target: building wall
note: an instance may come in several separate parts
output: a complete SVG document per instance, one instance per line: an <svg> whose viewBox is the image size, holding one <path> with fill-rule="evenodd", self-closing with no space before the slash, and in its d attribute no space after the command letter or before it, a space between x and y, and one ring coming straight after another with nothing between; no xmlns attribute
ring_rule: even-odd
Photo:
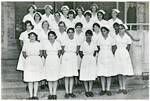
<svg viewBox="0 0 150 101"><path fill-rule="evenodd" d="M15 36L17 32L15 32L15 28L17 29L19 27L14 27L16 26L15 19L16 15L20 15L17 13L16 12L16 7L14 2L2 2L1 5L2 9L1 10L1 45L1 51L2 49L1 58L4 59L18 59L20 51L19 50L18 46L19 42L17 38L15 38ZM135 75L141 75L143 71L144 72L149 72L149 30L144 30L142 26L138 28L140 29L134 31L132 30L128 31L135 37L140 38L140 40L139 42L135 42L135 40L131 46L131 48L130 53L132 62ZM55 5L59 5L61 4L57 4ZM21 21L20 17L19 20Z"/></svg>

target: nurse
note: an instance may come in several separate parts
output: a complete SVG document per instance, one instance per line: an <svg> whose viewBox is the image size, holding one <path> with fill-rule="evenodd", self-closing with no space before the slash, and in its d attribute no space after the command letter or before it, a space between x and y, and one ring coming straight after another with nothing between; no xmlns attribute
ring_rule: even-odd
<svg viewBox="0 0 150 101"><path fill-rule="evenodd" d="M46 58L44 66L45 70L46 69L45 73L46 75L46 79L48 82L48 86L50 91L50 95L48 96L48 100L53 99L57 99L56 91L57 87L57 81L59 78L60 61L60 58L59 60L61 53L61 47L60 42L56 41L56 39L57 37L55 32L54 31L50 31L48 34L48 40L49 40L48 42L44 44L44 57Z"/></svg>
<svg viewBox="0 0 150 101"><path fill-rule="evenodd" d="M33 21L34 29L33 29L38 35L40 31L43 30L41 24L42 26L42 17L41 13L37 12L36 12L33 17L34 17L34 23Z"/></svg>
<svg viewBox="0 0 150 101"><path fill-rule="evenodd" d="M36 10L37 9L35 5L31 4L30 4L27 9L28 13L28 14L24 16L23 20L24 24L27 20L30 20L33 25L34 19L33 17ZM25 27L24 29L26 29Z"/></svg>
<svg viewBox="0 0 150 101"><path fill-rule="evenodd" d="M64 21L65 23L65 19L66 20L68 16L69 8L66 4L65 6L62 6L61 11L62 12L61 15L61 21Z"/></svg>
<svg viewBox="0 0 150 101"><path fill-rule="evenodd" d="M98 23L94 23L93 26L93 34L92 41L96 43L97 39L101 37L102 37L101 30L100 29L100 25Z"/></svg>
<svg viewBox="0 0 150 101"><path fill-rule="evenodd" d="M101 26L103 26L108 25L108 21L104 20L104 18L105 12L103 10L99 10L97 13L97 23Z"/></svg>
<svg viewBox="0 0 150 101"><path fill-rule="evenodd" d="M92 88L93 82L96 78L96 60L95 55L96 57L96 51L98 50L97 47L96 43L92 41L93 32L91 30L87 30L85 33L86 38L86 42L85 40L81 45L80 50L80 52L79 52L82 59L81 67L80 72L80 80L84 82L85 89L85 93L86 97L93 97L94 95L92 91Z"/></svg>
<svg viewBox="0 0 150 101"><path fill-rule="evenodd" d="M69 96L73 98L77 97L76 96L72 91L73 87L73 80L74 82L73 76L78 76L78 72L77 57L78 52L77 49L77 42L75 38L74 37L74 32L75 32L74 28L69 28L67 31L67 33L68 37L67 37L65 42L62 45L62 64L61 69L62 67L61 71L62 69L61 73L62 72L65 79L65 88L66 92L65 97L67 100L69 97Z"/></svg>
<svg viewBox="0 0 150 101"><path fill-rule="evenodd" d="M115 65L116 63L115 70L116 74L118 74L120 88L117 93L120 94L120 93L127 94L126 85L126 76L129 75L131 76L134 75L132 66L131 61L131 59L129 53L130 47L132 43L132 42L131 38L127 35L125 31L126 29L125 30L125 26L124 24L120 24L119 27L119 33L120 34L116 35L115 39L117 48L115 52Z"/></svg>
<svg viewBox="0 0 150 101"><path fill-rule="evenodd" d="M102 37L100 37L97 41L97 45L99 50L100 50L98 55L97 70L97 76L100 76L101 77L101 81L102 89L100 93L101 96L105 94L106 92L108 96L111 96L110 86L111 82L111 76L113 76L116 74L112 71L114 71L114 65L113 65L115 61L114 62L114 57L113 53L115 45L115 40L110 36L109 35L109 26L107 25L108 26L103 26L101 27ZM107 79L107 90L105 90L105 82Z"/></svg>
<svg viewBox="0 0 150 101"><path fill-rule="evenodd" d="M38 100L37 94L38 88L38 83L41 79L42 81L41 76L41 70L43 69L43 65L41 57L42 57L42 47L40 43L38 42L37 41L38 36L37 35L35 32L30 32L28 35L30 40L29 42L24 44L22 51L23 57L25 58L24 69L24 81L27 82L28 82L29 92L30 96L29 99L33 99ZM34 92L33 90L34 88Z"/></svg>
<svg viewBox="0 0 150 101"><path fill-rule="evenodd" d="M98 21L97 20L97 14L98 6L96 4L92 4L90 8L90 9L92 13L92 14L91 20L94 22Z"/></svg>
<svg viewBox="0 0 150 101"><path fill-rule="evenodd" d="M59 24L61 16L60 12L56 11L54 14L54 19L50 24L50 29L55 32L58 32L59 28L58 24Z"/></svg>
<svg viewBox="0 0 150 101"><path fill-rule="evenodd" d="M75 14L76 14L74 10L72 9L70 9L68 13L68 18L65 23L66 23L67 28L71 27L74 28L75 26Z"/></svg>
<svg viewBox="0 0 150 101"><path fill-rule="evenodd" d="M76 24L77 22L81 22L82 23L85 19L84 14L83 16L84 8L80 6L76 8L76 13L77 11L76 15L77 13L75 20Z"/></svg>
<svg viewBox="0 0 150 101"><path fill-rule="evenodd" d="M84 12L85 19L86 20L82 22L83 26L83 32L87 32L85 31L89 29L92 30L92 26L94 22L91 20L92 14L93 13L89 10L88 10Z"/></svg>
<svg viewBox="0 0 150 101"><path fill-rule="evenodd" d="M53 9L51 5L45 5L44 9L45 11L45 13L46 14L42 15L43 21L46 20L47 20L49 24L54 20L54 15L53 17L52 11Z"/></svg>

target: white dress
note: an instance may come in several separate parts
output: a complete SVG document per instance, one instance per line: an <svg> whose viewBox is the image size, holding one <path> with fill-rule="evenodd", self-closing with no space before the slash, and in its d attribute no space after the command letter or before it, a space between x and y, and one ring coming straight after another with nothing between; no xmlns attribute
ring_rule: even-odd
<svg viewBox="0 0 150 101"><path fill-rule="evenodd" d="M58 32L59 30L59 25L58 27L59 22L57 23L54 19L50 24L50 29L55 32Z"/></svg>
<svg viewBox="0 0 150 101"><path fill-rule="evenodd" d="M104 20L104 19L101 21L99 21L98 18L96 22L101 26L99 27L106 26L108 25L108 21Z"/></svg>
<svg viewBox="0 0 150 101"><path fill-rule="evenodd" d="M92 27L94 22L90 19L90 21L88 23L85 19L85 21L82 21L83 26L83 30L82 28L83 32L85 32L90 29L91 31L92 29Z"/></svg>
<svg viewBox="0 0 150 101"><path fill-rule="evenodd" d="M132 41L130 37L125 33L122 39L119 34L117 35L116 35L115 39L117 47L115 54L115 63L116 61L115 66L116 64L115 68L116 74L129 75L134 75L132 66L130 56L128 50L126 49L127 45L132 43Z"/></svg>
<svg viewBox="0 0 150 101"><path fill-rule="evenodd" d="M17 66L17 70L19 70L23 71L23 68L25 59L22 54L22 51L21 51L18 62ZM24 44L28 42L29 42L28 34L31 32L23 31L25 32L22 32L19 38L19 40L22 40Z"/></svg>
<svg viewBox="0 0 150 101"><path fill-rule="evenodd" d="M95 80L96 76L96 59L93 55L95 50L96 51L97 50L97 46L96 43L92 42L91 41L90 46L85 40L81 45L80 51L83 51L84 56L83 56L81 64L80 75L80 80L85 81Z"/></svg>
<svg viewBox="0 0 150 101"><path fill-rule="evenodd" d="M71 40L68 38L66 38L65 44L64 42L62 46L65 46L64 51L65 49L65 52L62 57L62 65L60 70L61 74L60 72L60 77L67 77L78 76L78 72L77 57L76 53L77 47L77 42L75 38Z"/></svg>
<svg viewBox="0 0 150 101"><path fill-rule="evenodd" d="M123 23L120 19L116 18L116 20L114 22L113 19L108 20L108 23L110 27L110 33L109 33L112 38L113 36L113 39L116 35L115 31L113 27L113 24L116 22L120 24L124 24Z"/></svg>
<svg viewBox="0 0 150 101"><path fill-rule="evenodd" d="M100 49L98 57L97 68L97 76L107 76L105 77L109 76L113 76L115 75L114 70L114 65L115 61L113 60L115 60L114 56L112 52L112 49L111 49L114 44L115 46L115 41L112 37L108 35L108 36L105 40L103 36L98 39L97 41L97 45L100 46Z"/></svg>
<svg viewBox="0 0 150 101"><path fill-rule="evenodd" d="M79 15L77 15L75 19L75 23L79 22L83 23L81 22L85 21L85 18L83 14L80 18Z"/></svg>
<svg viewBox="0 0 150 101"><path fill-rule="evenodd" d="M86 40L85 35L82 31L79 35L75 32L74 36L77 41L77 45L80 46L81 46L82 43ZM78 62L78 69L82 68L81 67L81 60L82 62L80 55L79 57L79 53L77 57L78 59L77 58Z"/></svg>
<svg viewBox="0 0 150 101"><path fill-rule="evenodd" d="M102 37L101 30L99 34L98 34L94 32L93 31L92 41L96 43L99 38Z"/></svg>
<svg viewBox="0 0 150 101"><path fill-rule="evenodd" d="M43 30L42 27L42 21L40 21L37 25L37 22L36 24L34 20L33 24L34 26L33 30L38 33L35 34L39 34L40 31Z"/></svg>
<svg viewBox="0 0 150 101"><path fill-rule="evenodd" d="M41 72L43 68L42 58L39 56L40 52L40 50L42 50L41 44L40 43L35 41L36 42L30 43L32 42L26 43L24 45L22 51L25 51L27 56L25 60L24 67L24 81L27 82L31 82L38 81L42 80L42 77Z"/></svg>
<svg viewBox="0 0 150 101"><path fill-rule="evenodd" d="M74 18L71 22L68 18L65 23L67 27L67 29L71 27L74 28L75 28L75 20Z"/></svg>
<svg viewBox="0 0 150 101"><path fill-rule="evenodd" d="M97 17L97 12L94 17L93 13L91 19L93 22L96 22L98 18Z"/></svg>
<svg viewBox="0 0 150 101"><path fill-rule="evenodd" d="M24 24L27 20L30 20L32 24L34 23L34 19L33 16L31 16L28 12L28 14L24 16L23 20Z"/></svg>
<svg viewBox="0 0 150 101"><path fill-rule="evenodd" d="M61 50L61 46L59 42L55 40L54 44L53 45L49 42L44 45L44 50L46 50L47 56L46 58L44 67L45 71L45 79L48 81L57 81L59 78L60 62L60 60L58 56L58 50Z"/></svg>
<svg viewBox="0 0 150 101"><path fill-rule="evenodd" d="M50 14L48 18L45 13L43 16L42 14L42 18L43 22L45 20L47 20L50 25L51 23L54 19L54 15Z"/></svg>
<svg viewBox="0 0 150 101"><path fill-rule="evenodd" d="M65 42L67 37L68 39L68 36L66 32L65 31L62 33L61 34L58 30L58 32L56 32L57 38L55 39L61 43L61 44L64 43L64 40Z"/></svg>

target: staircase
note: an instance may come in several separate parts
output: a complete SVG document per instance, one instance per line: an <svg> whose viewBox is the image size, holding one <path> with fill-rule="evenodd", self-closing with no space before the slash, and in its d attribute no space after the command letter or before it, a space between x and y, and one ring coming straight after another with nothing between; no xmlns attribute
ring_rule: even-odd
<svg viewBox="0 0 150 101"><path fill-rule="evenodd" d="M30 92L26 91L26 87L27 83L23 82L23 72L21 71L16 71L16 68L18 60L14 60L16 59L12 60L1 60L1 99L18 99L27 99L29 97L29 93ZM142 80L142 76L135 76L131 77L128 77L127 80L127 89L136 89L145 88L149 87L149 80ZM41 90L39 86L38 93L38 97L42 99L43 98L45 98L47 101L47 96L49 95L49 91L48 88ZM82 92L84 92L84 87L78 88L74 86L74 92L77 92L79 94ZM100 84L98 81L98 85L96 84L93 85L93 90L97 91L97 92L101 90ZM62 96L62 100L64 97L63 98L65 91L64 89L63 89L58 89L57 91L57 95L63 95ZM111 91L115 91L116 92L119 88L118 84L117 86L111 84ZM58 97L59 100L59 96Z"/></svg>

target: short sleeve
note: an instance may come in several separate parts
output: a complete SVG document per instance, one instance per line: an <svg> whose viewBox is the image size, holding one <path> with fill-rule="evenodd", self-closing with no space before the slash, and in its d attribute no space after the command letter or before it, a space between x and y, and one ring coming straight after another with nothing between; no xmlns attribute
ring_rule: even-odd
<svg viewBox="0 0 150 101"><path fill-rule="evenodd" d="M47 44L46 42L42 47L42 50L47 50L47 46L46 48Z"/></svg>
<svg viewBox="0 0 150 101"><path fill-rule="evenodd" d="M23 37L23 33L21 33L19 39L19 40L23 40L24 38Z"/></svg>
<svg viewBox="0 0 150 101"><path fill-rule="evenodd" d="M97 45L95 43L94 50L97 51L98 50Z"/></svg>
<svg viewBox="0 0 150 101"><path fill-rule="evenodd" d="M100 46L100 38L98 38L97 42L96 40L96 45Z"/></svg>
<svg viewBox="0 0 150 101"><path fill-rule="evenodd" d="M26 20L26 14L23 19L24 24Z"/></svg>
<svg viewBox="0 0 150 101"><path fill-rule="evenodd" d="M111 38L111 43L112 47L114 45L116 45L115 39L113 38Z"/></svg>
<svg viewBox="0 0 150 101"><path fill-rule="evenodd" d="M84 43L82 43L80 47L80 51L83 51L84 49Z"/></svg>

